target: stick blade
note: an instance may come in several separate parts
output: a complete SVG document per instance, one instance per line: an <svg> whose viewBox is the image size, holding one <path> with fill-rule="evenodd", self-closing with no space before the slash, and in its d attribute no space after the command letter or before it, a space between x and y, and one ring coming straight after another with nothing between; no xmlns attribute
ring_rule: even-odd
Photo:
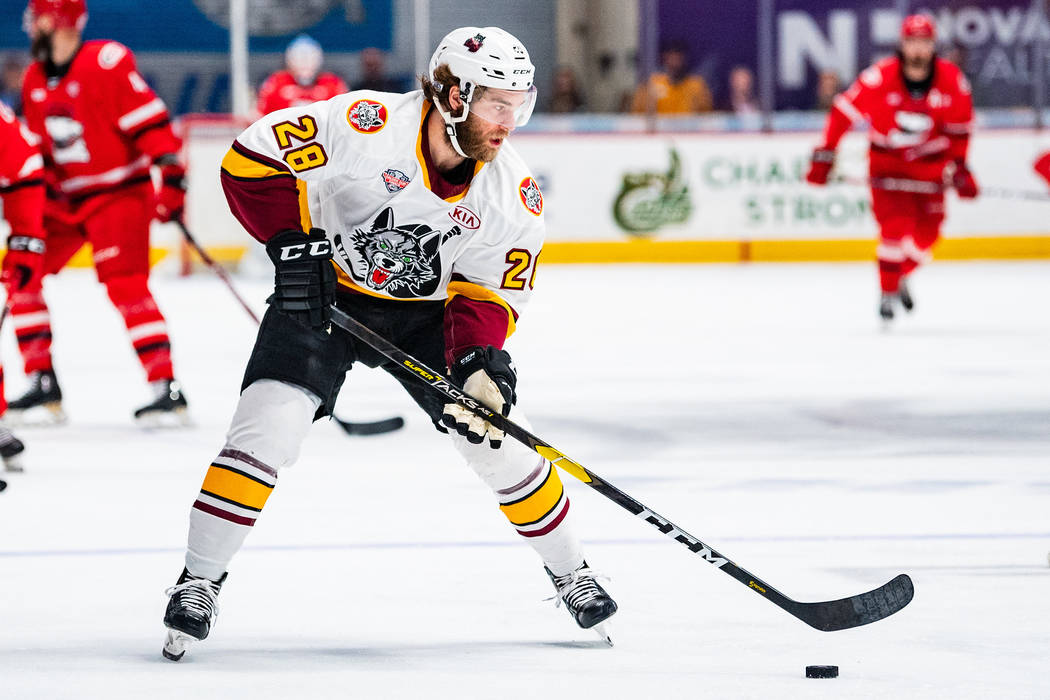
<svg viewBox="0 0 1050 700"><path fill-rule="evenodd" d="M353 436L366 436L382 434L392 432L398 430L404 426L404 419L398 416L371 422L355 422L345 421L333 416L333 418L346 434Z"/></svg>
<svg viewBox="0 0 1050 700"><path fill-rule="evenodd" d="M867 592L839 600L813 603L800 603L795 613L797 617L816 629L823 631L836 631L866 625L883 619L898 612L910 603L914 595L914 586L908 574L901 574L880 587Z"/></svg>

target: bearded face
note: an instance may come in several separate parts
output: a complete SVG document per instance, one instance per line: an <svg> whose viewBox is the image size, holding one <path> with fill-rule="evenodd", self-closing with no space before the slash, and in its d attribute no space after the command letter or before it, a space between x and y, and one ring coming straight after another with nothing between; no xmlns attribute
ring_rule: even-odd
<svg viewBox="0 0 1050 700"><path fill-rule="evenodd" d="M904 66L909 73L920 75L927 73L931 67L935 51L935 44L932 39L917 37L908 37L901 42L901 50Z"/></svg>
<svg viewBox="0 0 1050 700"><path fill-rule="evenodd" d="M468 113L467 119L457 127L457 137L460 147L467 156L480 162L490 162L495 159L503 142L510 133L506 128L478 117L472 113Z"/></svg>

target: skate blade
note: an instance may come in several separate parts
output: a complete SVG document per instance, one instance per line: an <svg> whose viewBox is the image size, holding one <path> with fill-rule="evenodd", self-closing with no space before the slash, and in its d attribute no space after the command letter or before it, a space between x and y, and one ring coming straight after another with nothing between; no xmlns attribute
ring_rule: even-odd
<svg viewBox="0 0 1050 700"><path fill-rule="evenodd" d="M67 422L67 417L62 408L61 403L54 402L22 410L9 408L4 415L5 422L12 426L19 427L41 427L62 425Z"/></svg>
<svg viewBox="0 0 1050 700"><path fill-rule="evenodd" d="M591 628L609 647L613 647L614 645L609 632L609 626L607 622L603 622L596 625Z"/></svg>
<svg viewBox="0 0 1050 700"><path fill-rule="evenodd" d="M192 422L186 409L177 409L173 411L152 411L142 414L135 418L135 422L141 427L147 429L176 429L190 427L192 426Z"/></svg>
<svg viewBox="0 0 1050 700"><path fill-rule="evenodd" d="M173 661L179 661L184 655L191 642L196 640L192 637L182 632L168 628L166 639L162 651L162 655L167 659Z"/></svg>

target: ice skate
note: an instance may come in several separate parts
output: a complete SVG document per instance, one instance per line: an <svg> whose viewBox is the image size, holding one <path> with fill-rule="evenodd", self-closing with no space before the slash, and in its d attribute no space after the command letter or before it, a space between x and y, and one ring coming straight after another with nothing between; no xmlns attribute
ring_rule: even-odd
<svg viewBox="0 0 1050 700"><path fill-rule="evenodd" d="M893 320L895 315L893 305L895 295L890 293L883 293L881 297L879 308L879 314L884 323L887 324Z"/></svg>
<svg viewBox="0 0 1050 700"><path fill-rule="evenodd" d="M899 287L898 296L902 306L906 312L911 312L914 308L914 302L909 289L905 281L906 280L901 280Z"/></svg>
<svg viewBox="0 0 1050 700"><path fill-rule="evenodd" d="M28 378L29 387L22 395L9 403L6 418L13 425L43 425L64 423L66 419L61 403L62 394L53 370L31 372Z"/></svg>
<svg viewBox="0 0 1050 700"><path fill-rule="evenodd" d="M612 641L605 623L617 610L617 604L602 587L598 582L598 574L584 562L580 567L568 574L556 577L548 568L544 568L556 589L556 606L563 604L579 626L584 629L592 629L608 644L612 647Z"/></svg>
<svg viewBox="0 0 1050 700"><path fill-rule="evenodd" d="M21 461L21 457L25 449L24 444L5 426L0 423L0 454L5 470L9 472L21 472L24 470Z"/></svg>
<svg viewBox="0 0 1050 700"><path fill-rule="evenodd" d="M168 630L166 639L162 652L165 658L174 661L180 660L191 642L205 640L218 613L217 596L226 577L226 573L217 581L193 576L184 568L175 586L165 590L169 598L163 621Z"/></svg>
<svg viewBox="0 0 1050 700"><path fill-rule="evenodd" d="M188 425L187 401L179 383L173 380L159 380L151 383L151 389L156 393L153 401L135 410L134 415L136 422L145 427L176 427Z"/></svg>

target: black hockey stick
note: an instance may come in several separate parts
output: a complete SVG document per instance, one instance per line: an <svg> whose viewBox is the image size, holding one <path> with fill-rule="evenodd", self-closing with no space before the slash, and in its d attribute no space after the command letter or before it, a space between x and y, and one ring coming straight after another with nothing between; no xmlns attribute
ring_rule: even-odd
<svg viewBox="0 0 1050 700"><path fill-rule="evenodd" d="M213 259L195 239L181 218L175 220L185 239L209 269L220 278L234 297L258 326L261 320L236 289L226 270Z"/></svg>
<svg viewBox="0 0 1050 700"><path fill-rule="evenodd" d="M1 330L10 312L10 307L6 302L0 314L0 330ZM2 479L0 479L0 493L7 489L8 483ZM0 366L0 372L2 372L2 366Z"/></svg>
<svg viewBox="0 0 1050 700"><path fill-rule="evenodd" d="M513 422L487 408L440 374L419 362L339 309L332 307L332 321L388 358L437 392L467 408L628 511L646 521L708 562L802 621L821 631L833 631L852 628L878 621L899 611L912 600L914 591L912 582L908 575L902 574L874 590L839 600L808 603L793 600L711 548L673 523L566 456L558 450Z"/></svg>
<svg viewBox="0 0 1050 700"><path fill-rule="evenodd" d="M203 249L192 235L185 224L180 218L176 222L187 242L194 250L207 267L219 277L256 324L260 325L260 319L234 287L232 280L224 268L220 265ZM354 436L365 436L376 435L395 431L404 426L404 419L399 416L368 422L355 422L345 421L333 415L333 419L346 434Z"/></svg>

